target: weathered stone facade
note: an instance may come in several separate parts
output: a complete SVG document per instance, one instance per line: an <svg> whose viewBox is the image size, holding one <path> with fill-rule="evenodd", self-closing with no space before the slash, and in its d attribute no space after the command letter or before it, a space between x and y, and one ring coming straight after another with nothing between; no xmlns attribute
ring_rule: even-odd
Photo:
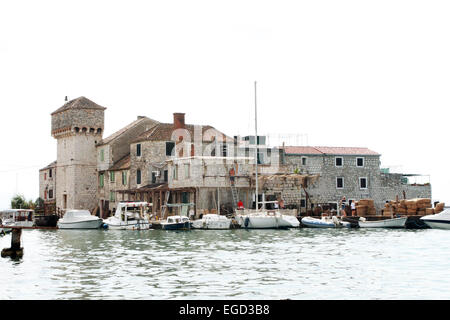
<svg viewBox="0 0 450 320"><path fill-rule="evenodd" d="M385 174L381 172L380 163L380 155L367 149L359 148L355 151L351 148L338 149L333 153L316 152L305 147L298 148L305 153L289 153L289 147L285 156L286 164L290 165L292 170L296 170L302 173L319 174L321 178L307 189L312 204L331 203L338 203L343 196L347 200L374 199L376 210L381 210L387 200L393 200L397 196L402 200L404 191L407 198L416 198L420 197L431 198L431 185L412 186L402 182L402 174ZM300 189L300 199L293 197L287 202L306 199L306 195Z"/></svg>
<svg viewBox="0 0 450 320"><path fill-rule="evenodd" d="M50 164L44 168L39 170L39 197L46 202L51 201L55 201L56 191L56 166L57 164L55 160L54 162Z"/></svg>
<svg viewBox="0 0 450 320"><path fill-rule="evenodd" d="M52 136L57 139L56 198L56 207L60 209L88 209L93 210L93 204L95 204L97 199L97 168L96 149L95 145L101 140L104 127L104 108L83 97L81 97L70 101L52 114Z"/></svg>

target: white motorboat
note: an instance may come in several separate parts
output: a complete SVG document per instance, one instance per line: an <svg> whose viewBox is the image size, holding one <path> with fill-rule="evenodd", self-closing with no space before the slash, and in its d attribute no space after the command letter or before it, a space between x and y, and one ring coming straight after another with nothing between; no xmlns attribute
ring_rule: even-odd
<svg viewBox="0 0 450 320"><path fill-rule="evenodd" d="M292 228L299 227L300 223L296 217L288 215L283 215L278 211L274 211L261 209L247 214L236 214L236 220L240 226L245 228L252 229L269 229L288 228Z"/></svg>
<svg viewBox="0 0 450 320"><path fill-rule="evenodd" d="M96 229L102 226L103 221L100 217L94 216L87 210L68 210L60 220L59 218L57 225L59 229Z"/></svg>
<svg viewBox="0 0 450 320"><path fill-rule="evenodd" d="M150 223L146 212L149 205L147 202L119 202L114 216L108 218L103 221L110 229L127 230L145 230L150 228Z"/></svg>
<svg viewBox="0 0 450 320"><path fill-rule="evenodd" d="M161 229L166 230L190 230L192 225L192 223L187 216L182 216L176 215L174 216L169 216L168 218L160 222Z"/></svg>
<svg viewBox="0 0 450 320"><path fill-rule="evenodd" d="M437 214L431 215L427 215L420 218L427 225L431 228L440 229L450 229L450 209L447 209Z"/></svg>
<svg viewBox="0 0 450 320"><path fill-rule="evenodd" d="M352 223L344 221L340 220L337 216L328 217L330 216L322 216L320 219L311 217L307 216L309 217L303 217L301 221L301 223L308 227L317 228L350 228Z"/></svg>
<svg viewBox="0 0 450 320"><path fill-rule="evenodd" d="M215 230L226 229L230 229L232 220L227 218L227 217L217 214L206 214L200 219L196 220L192 222L192 228L199 229L208 229Z"/></svg>
<svg viewBox="0 0 450 320"><path fill-rule="evenodd" d="M0 224L14 226L30 227L34 226L34 210L30 209L8 209L0 211L0 219L2 222Z"/></svg>
<svg viewBox="0 0 450 320"><path fill-rule="evenodd" d="M389 219L373 221L367 221L365 218L361 217L358 222L359 227L362 228L404 228L407 220L407 217L402 217Z"/></svg>

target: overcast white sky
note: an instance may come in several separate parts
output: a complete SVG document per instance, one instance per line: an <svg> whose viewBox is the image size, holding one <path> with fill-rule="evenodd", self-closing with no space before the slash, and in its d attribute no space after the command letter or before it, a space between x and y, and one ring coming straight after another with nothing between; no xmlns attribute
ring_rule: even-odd
<svg viewBox="0 0 450 320"><path fill-rule="evenodd" d="M172 112L186 112L186 123L209 124L230 135L254 133L253 102L253 81L258 81L258 128L260 133L308 134L308 145L367 147L382 154L382 167L392 166L396 171L430 174L434 199L450 203L450 187L447 108L450 104L450 1L382 1L299 1L192 0L136 1L18 1L0 1L0 105L1 109L0 208L9 208L11 196L18 192L33 200L38 197L38 170L56 159L56 143L50 134L50 113L63 105L65 95L72 99L83 95L106 108L105 137L143 115L165 122L172 121Z"/></svg>

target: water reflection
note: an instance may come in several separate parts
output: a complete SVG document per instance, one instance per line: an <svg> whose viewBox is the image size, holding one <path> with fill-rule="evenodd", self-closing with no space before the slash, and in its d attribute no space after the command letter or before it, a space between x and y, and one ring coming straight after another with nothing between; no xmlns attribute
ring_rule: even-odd
<svg viewBox="0 0 450 320"><path fill-rule="evenodd" d="M236 230L175 232L159 230L131 231L103 230L26 230L23 235L25 254L22 260L0 259L1 299L253 299L450 299L450 280L446 280L447 262L450 257L450 233L437 230L371 230L299 229L293 230ZM0 244L4 247L9 246L10 237L1 237Z"/></svg>

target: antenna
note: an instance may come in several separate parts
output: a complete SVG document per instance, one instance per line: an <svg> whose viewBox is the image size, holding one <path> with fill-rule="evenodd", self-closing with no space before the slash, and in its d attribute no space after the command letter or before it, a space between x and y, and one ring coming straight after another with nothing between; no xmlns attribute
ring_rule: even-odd
<svg viewBox="0 0 450 320"><path fill-rule="evenodd" d="M65 96L65 100L67 103L68 100L68 96Z"/></svg>
<svg viewBox="0 0 450 320"><path fill-rule="evenodd" d="M256 192L255 196L256 204L256 210L258 210L258 145L257 126L257 83L255 80L254 84L255 96L255 168L256 188Z"/></svg>

